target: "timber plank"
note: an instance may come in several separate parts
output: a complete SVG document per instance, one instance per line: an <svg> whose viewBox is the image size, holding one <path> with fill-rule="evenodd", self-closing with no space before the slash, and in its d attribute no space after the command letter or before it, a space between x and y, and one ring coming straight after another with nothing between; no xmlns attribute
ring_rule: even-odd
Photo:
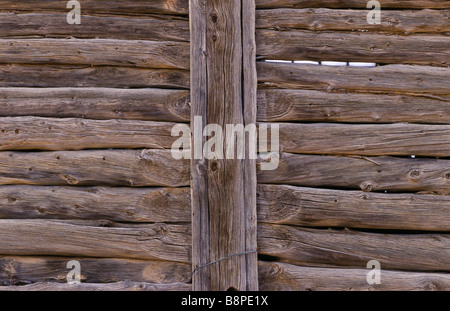
<svg viewBox="0 0 450 311"><path fill-rule="evenodd" d="M136 67L143 68L166 69L189 69L189 43L179 42L132 40L87 39L0 39L0 63L31 64L51 64L74 65L109 66Z"/></svg>
<svg viewBox="0 0 450 311"><path fill-rule="evenodd" d="M448 11L444 10L383 10L382 15L381 24L369 24L367 21L368 10L345 10L321 8L310 8L306 9L278 9L256 10L257 17L256 24L257 29L272 29L281 31L285 31L295 29L300 29L316 31L327 31L331 30L340 31L361 31L406 34L417 33L444 33L450 31L450 26L448 22Z"/></svg>
<svg viewBox="0 0 450 311"><path fill-rule="evenodd" d="M441 97L437 98L403 95L361 94L347 94L331 93L308 90L274 89L259 89L258 94L258 121L263 122L305 121L312 122L334 122L357 123L392 123L401 122L435 124L450 124L450 98Z"/></svg>
<svg viewBox="0 0 450 311"><path fill-rule="evenodd" d="M54 65L9 64L11 65L0 65L0 87L99 87L122 88L164 88L189 89L189 71L185 70L167 69L155 69L124 67L107 67L102 66L96 67L76 65L70 66Z"/></svg>
<svg viewBox="0 0 450 311"><path fill-rule="evenodd" d="M366 10L367 2L356 0L316 0L312 1L308 0L256 0L257 8L263 9L274 8L338 8L348 9L351 8L362 9ZM446 9L450 8L450 4L446 1L438 0L384 0L382 3L382 8L409 9L433 9L431 8L440 9Z"/></svg>
<svg viewBox="0 0 450 311"><path fill-rule="evenodd" d="M0 219L82 219L99 220L103 219L120 222L135 222L156 223L161 222L178 223L183 222L187 223L191 221L190 202L190 188L147 188L143 189L108 187L52 187L30 186L1 186L0 191Z"/></svg>
<svg viewBox="0 0 450 311"><path fill-rule="evenodd" d="M373 193L366 193L359 191L347 191L309 188L278 185L258 185L258 221L266 223L291 225L309 227L333 227L389 230L434 231L446 232L450 231L450 220L448 216L450 209L450 197L442 195L421 194Z"/></svg>
<svg viewBox="0 0 450 311"><path fill-rule="evenodd" d="M21 256L46 256L114 258L146 259L175 261L189 263L190 259L191 230L189 225L157 224L135 225L115 225L110 223L97 225L74 221L68 222L53 220L0 220L0 253L4 255Z"/></svg>
<svg viewBox="0 0 450 311"><path fill-rule="evenodd" d="M259 254L275 256L289 263L315 265L359 267L365 268L368 262L372 260L378 260L384 269L415 271L450 271L450 235L446 234L391 234L369 233L347 230L343 231L310 229L281 225L259 224L258 229L258 238Z"/></svg>
<svg viewBox="0 0 450 311"><path fill-rule="evenodd" d="M259 262L259 268L260 282L261 290L268 291L437 291L448 291L450 288L450 275L445 273L402 272L396 271L383 270L381 276L381 284L377 285L369 285L366 280L369 269L363 269L316 268L296 266L283 263L279 263Z"/></svg>
<svg viewBox="0 0 450 311"><path fill-rule="evenodd" d="M123 119L151 121L186 122L190 121L189 91L185 90L157 89L124 89L102 88L0 88L0 117L26 116L70 118L107 119Z"/></svg>
<svg viewBox="0 0 450 311"><path fill-rule="evenodd" d="M35 13L0 13L0 37L33 38L33 37L56 38L88 38L137 40L178 41L189 42L189 25L188 20L184 17L164 15L147 16L144 18L137 16L99 16L83 15L81 24L74 26L67 23L66 18L67 13Z"/></svg>
<svg viewBox="0 0 450 311"><path fill-rule="evenodd" d="M278 170L258 172L258 182L265 184L283 184L313 187L324 187L354 189L360 189L366 192L377 191L411 192L428 191L439 193L450 193L450 162L446 160L430 159L426 158L418 159L397 158L385 156L368 158L356 156L351 157L305 155L281 153Z"/></svg>
<svg viewBox="0 0 450 311"><path fill-rule="evenodd" d="M299 30L279 31L267 29L259 29L256 34L258 59L295 60L328 61L361 62L374 62L380 64L412 64L446 66L450 63L450 55L448 37L436 35L414 35L406 36L377 34L366 32L323 32ZM309 42L306 44L298 44L301 42Z"/></svg>
<svg viewBox="0 0 450 311"><path fill-rule="evenodd" d="M80 262L81 270L81 277L80 278L83 283L111 283L123 281L142 282L162 284L179 283L188 283L191 278L191 264L165 261L124 259L106 258L73 258L51 257L34 257L8 256L0 258L0 284L4 285L24 285L43 282L50 282L63 283L67 282L67 275L70 269L67 269L67 263L72 260L76 260Z"/></svg>
<svg viewBox="0 0 450 311"><path fill-rule="evenodd" d="M344 67L319 66L315 65L293 64L258 62L257 64L260 87L305 89L311 89L330 92L354 92L396 94L394 93L419 94L450 95L450 90L448 87L448 77L450 72L449 68L422 66L398 65L389 65L370 68Z"/></svg>
<svg viewBox="0 0 450 311"><path fill-rule="evenodd" d="M85 151L32 152L0 152L0 185L10 185L14 184L27 185L65 186L69 185L86 186L131 186L136 187L163 186L176 187L189 185L189 160L175 160L170 151L160 150L91 150Z"/></svg>

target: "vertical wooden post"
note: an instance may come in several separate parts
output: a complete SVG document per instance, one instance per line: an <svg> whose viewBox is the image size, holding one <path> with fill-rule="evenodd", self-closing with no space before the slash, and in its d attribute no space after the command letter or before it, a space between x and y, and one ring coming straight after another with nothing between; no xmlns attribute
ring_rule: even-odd
<svg viewBox="0 0 450 311"><path fill-rule="evenodd" d="M193 253L193 290L258 290L256 242L256 160L250 160L247 153L246 160L216 159L195 159L193 154L192 169ZM190 0L191 42L191 96L192 118L201 117L204 126L208 124L218 124L225 130L227 124L256 124L256 101L255 16L255 0ZM193 147L207 140L195 134L195 126L193 121Z"/></svg>

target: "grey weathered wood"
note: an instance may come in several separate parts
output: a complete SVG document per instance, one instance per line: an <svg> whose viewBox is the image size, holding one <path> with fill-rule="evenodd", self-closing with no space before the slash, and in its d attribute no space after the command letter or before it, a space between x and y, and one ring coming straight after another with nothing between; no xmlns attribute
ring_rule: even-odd
<svg viewBox="0 0 450 311"><path fill-rule="evenodd" d="M382 15L381 24L369 24L367 21L368 10L346 10L319 8L310 8L306 9L278 9L256 10L256 27L259 29L272 29L282 31L294 29L301 29L317 31L326 31L330 30L345 31L363 31L404 34L417 33L444 33L450 31L450 26L447 20L448 12L443 10L383 10Z"/></svg>
<svg viewBox="0 0 450 311"><path fill-rule="evenodd" d="M323 32L300 30L279 31L267 29L259 29L256 37L258 49L257 53L259 59L296 60L329 61L360 62L373 62L381 64L412 64L446 66L450 63L450 54L447 37L438 35L414 35L406 36L377 34L365 32ZM301 42L307 42L307 44L298 44Z"/></svg>
<svg viewBox="0 0 450 311"><path fill-rule="evenodd" d="M103 185L108 186L133 186L137 187L154 186L163 186L176 187L189 185L189 160L175 160L170 151L160 150L94 150L90 151L29 152L25 153L15 152L0 152L0 185L22 184L31 185L66 185L89 186Z"/></svg>
<svg viewBox="0 0 450 311"><path fill-rule="evenodd" d="M134 225L125 225L108 222L89 223L80 221L42 220L0 220L0 253L4 255L37 256L44 255L48 256L114 258L124 258L162 260L190 263L191 225L156 224Z"/></svg>
<svg viewBox="0 0 450 311"><path fill-rule="evenodd" d="M140 148L157 149L171 149L172 145L177 137L172 137L171 132L176 124L172 123L131 120L113 120L67 119L32 117L7 117L0 119L0 150L72 150L117 148L118 149L136 149Z"/></svg>
<svg viewBox="0 0 450 311"><path fill-rule="evenodd" d="M422 125L401 123L397 124L369 125L329 124L325 123L313 124L304 124L282 123L280 127L280 147L284 152L310 154L366 155L372 156L385 155L409 155L443 157L450 157L450 125Z"/></svg>
<svg viewBox="0 0 450 311"><path fill-rule="evenodd" d="M257 266L255 254L234 255L257 249L250 249L256 245L255 222L254 218L256 205L253 195L256 191L256 174L252 174L254 169L245 167L255 162L235 160L228 161L217 159L210 160L198 159L192 163L193 243L193 265L196 270L193 276L193 290L257 290ZM190 2L191 41L192 119L196 116L202 117L204 124L218 124L225 128L225 124L242 124L256 120L256 89L254 63L254 1L202 1L196 0ZM217 260L221 261L206 267L201 267ZM244 92L243 88L253 88ZM230 256L235 255L226 260L221 260Z"/></svg>
<svg viewBox="0 0 450 311"><path fill-rule="evenodd" d="M93 39L86 40L82 39L0 39L0 63L33 64L89 65L96 66L115 66L148 68L165 69L189 69L189 43L181 42L129 40Z"/></svg>
<svg viewBox="0 0 450 311"><path fill-rule="evenodd" d="M73 258L51 257L32 257L9 256L0 258L0 285L7 286L24 285L43 282L52 282L63 283L67 282L67 274L72 269L67 269L67 263L72 260L76 260L80 262L81 272L80 280L84 283L110 283L123 281L144 282L162 284L179 283L188 283L191 279L191 266L187 263L183 263L164 261L123 259L105 258Z"/></svg>
<svg viewBox="0 0 450 311"><path fill-rule="evenodd" d="M189 41L189 24L185 17L169 15L152 15L143 17L139 16L99 16L83 15L81 24L74 26L67 23L67 13L40 13L36 12L19 14L13 13L0 13L0 37L32 38L34 37L57 38L65 38L69 37L86 38L140 40Z"/></svg>
<svg viewBox="0 0 450 311"><path fill-rule="evenodd" d="M51 187L29 186L1 186L0 191L0 219L84 219L99 220L103 219L120 222L139 222L154 223L161 222L178 223L191 221L190 202L190 188L140 188L78 187Z"/></svg>
<svg viewBox="0 0 450 311"><path fill-rule="evenodd" d="M446 234L393 234L369 233L347 230L343 231L310 229L280 225L258 224L258 245L260 254L278 257L284 261L301 265L353 267L365 268L368 262L372 260L379 260L383 269L414 271L450 271L450 235Z"/></svg>
<svg viewBox="0 0 450 311"><path fill-rule="evenodd" d="M0 116L26 116L97 119L129 119L153 121L186 122L190 121L189 91L185 90L155 89L124 89L102 88L0 88Z"/></svg>
<svg viewBox="0 0 450 311"><path fill-rule="evenodd" d="M366 9L367 3L366 1L354 0L316 0L312 1L308 0L256 0L257 8L310 8L314 7L323 8L341 8L346 9L350 8L361 9ZM446 1L438 0L384 0L382 3L382 8L392 8L415 9L430 9L434 8L439 9L446 9L450 8L450 4Z"/></svg>
<svg viewBox="0 0 450 311"><path fill-rule="evenodd" d="M364 193L360 191L346 191L275 185L258 185L258 221L266 223L285 224L308 227L332 227L378 229L389 230L412 230L437 231L446 232L450 231L450 219L447 215L450 209L450 197L442 195L419 194L375 193Z"/></svg>
<svg viewBox="0 0 450 311"><path fill-rule="evenodd" d="M114 0L107 3L95 0L84 0L81 7L83 14L91 13L114 14L118 14L122 15L127 14L146 14L153 13L176 14L180 14L184 15L188 14L188 0L154 0L150 1L146 0ZM70 10L66 8L67 2L56 0L49 0L37 2L33 0L23 0L19 2L10 0L5 0L0 3L0 10L11 11L31 11L35 12L44 11L60 11L69 12Z"/></svg>
<svg viewBox="0 0 450 311"><path fill-rule="evenodd" d="M265 122L299 121L316 122L375 123L392 123L401 122L435 124L450 124L450 97L440 97L441 99L417 96L401 95L359 94L345 94L321 92L309 90L295 90L261 89L258 93L258 121Z"/></svg>
<svg viewBox="0 0 450 311"><path fill-rule="evenodd" d="M271 171L258 171L258 183L285 184L313 187L322 187L360 189L366 192L377 191L428 191L440 193L450 193L450 168L448 160L441 160L424 158L420 159L412 159L388 157L387 156L370 158L357 156L351 157L304 155L282 153L278 169Z"/></svg>
<svg viewBox="0 0 450 311"><path fill-rule="evenodd" d="M448 291L450 288L450 275L445 273L434 273L404 272L384 270L381 273L381 284L377 285L369 285L367 281L367 275L370 270L364 268L354 269L319 268L301 267L283 263L261 262L259 264L260 286L262 290L267 291Z"/></svg>
<svg viewBox="0 0 450 311"><path fill-rule="evenodd" d="M413 93L443 95L449 95L450 93L447 82L450 69L438 67L402 65L389 65L370 68L344 67L337 67L297 64L289 64L257 62L258 74L258 79L262 87L282 88L311 89L330 92L349 92L354 91L368 93L372 92L389 94L394 93L401 93L405 94Z"/></svg>
<svg viewBox="0 0 450 311"><path fill-rule="evenodd" d="M22 286L0 286L0 291L85 291L106 291L110 292L125 291L191 291L193 285L184 283L160 284L134 282L126 281L121 281L121 282L102 284L89 284L83 283L74 285L46 282L48 283L39 283Z"/></svg>
<svg viewBox="0 0 450 311"><path fill-rule="evenodd" d="M155 69L124 67L118 67L100 66L96 67L76 65L39 65L15 64L7 65L0 65L0 87L100 87L123 88L164 88L189 89L189 71L185 70L165 69Z"/></svg>

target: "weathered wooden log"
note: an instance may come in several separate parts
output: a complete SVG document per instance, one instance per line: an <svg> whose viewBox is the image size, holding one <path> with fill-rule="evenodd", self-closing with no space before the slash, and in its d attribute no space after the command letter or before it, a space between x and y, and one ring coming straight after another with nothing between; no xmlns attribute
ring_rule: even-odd
<svg viewBox="0 0 450 311"><path fill-rule="evenodd" d="M396 65L389 65L370 68L344 67L338 67L296 64L290 64L259 62L257 64L260 87L283 88L312 89L330 92L348 92L355 91L359 92L396 93L415 93L441 95L449 95L450 93L447 82L450 69L446 68L422 66Z"/></svg>
<svg viewBox="0 0 450 311"><path fill-rule="evenodd" d="M29 257L11 256L11 257L0 257L0 286L16 286L44 282L50 282L63 283L67 282L67 274L72 269L67 269L67 264L69 261L76 260L80 263L80 278L83 283L111 283L123 281L144 282L161 284L180 283L188 283L191 279L191 265L186 263L163 261L123 259L79 258L45 257Z"/></svg>
<svg viewBox="0 0 450 311"><path fill-rule="evenodd" d="M172 137L171 132L176 124L174 123L131 120L101 120L79 119L64 119L33 117L7 117L0 119L0 150L73 150L114 148L119 149L171 149L173 143L177 137Z"/></svg>
<svg viewBox="0 0 450 311"><path fill-rule="evenodd" d="M189 160L175 160L170 151L160 150L93 150L91 151L30 152L25 153L15 152L0 152L0 185L10 185L14 184L60 186L65 185L92 186L102 185L107 186L132 186L136 187L157 186L167 186L171 187L188 186L190 182L189 175Z"/></svg>
<svg viewBox="0 0 450 311"><path fill-rule="evenodd" d="M289 263L314 266L327 265L355 267L364 269L369 261L376 260L380 262L383 269L414 271L450 271L450 235L446 234L393 234L367 233L347 230L343 231L310 229L281 225L259 224L258 229L258 245L260 254L277 257Z"/></svg>
<svg viewBox="0 0 450 311"><path fill-rule="evenodd" d="M89 65L96 66L112 66L135 67L163 69L189 69L189 43L182 42L127 40L93 39L86 40L80 39L0 39L0 63L33 64Z"/></svg>
<svg viewBox="0 0 450 311"><path fill-rule="evenodd" d="M257 8L265 9L272 8L341 8L346 9L350 8L361 9L366 9L367 3L368 2L356 0L317 0L313 1L305 0L256 0ZM382 3L382 8L423 9L446 9L450 8L450 4L448 2L440 0L384 0Z"/></svg>
<svg viewBox="0 0 450 311"><path fill-rule="evenodd" d="M450 197L441 195L415 194L397 194L365 193L358 191L347 191L309 188L275 185L258 185L258 222L293 225L308 227L332 227L378 229L385 230L438 231L445 232L450 231L450 220L447 216L450 210Z"/></svg>
<svg viewBox="0 0 450 311"><path fill-rule="evenodd" d="M0 65L0 87L100 87L123 88L164 88L189 89L189 71L185 70L167 69L155 69L124 67L96 67L75 65L71 66L55 65L43 65L14 64L10 65Z"/></svg>
<svg viewBox="0 0 450 311"><path fill-rule="evenodd" d="M125 1L121 0L114 0L107 3L94 0L84 0L82 3L82 14L92 13L113 14L146 14L153 13L176 14L180 14L184 15L188 14L188 0L154 0L150 1L146 0L129 0ZM61 11L68 12L71 10L66 8L67 2L55 0L49 0L37 2L33 0L23 0L19 2L9 0L5 0L0 3L0 10L11 11L31 11L35 12L42 11Z"/></svg>
<svg viewBox="0 0 450 311"><path fill-rule="evenodd" d="M82 219L99 220L103 219L120 222L135 222L156 223L161 222L178 223L183 222L187 223L191 221L190 202L190 188L155 188L137 189L133 188L83 187L50 187L28 186L1 186L0 191L0 219Z"/></svg>
<svg viewBox="0 0 450 311"><path fill-rule="evenodd" d="M180 41L189 42L189 24L187 18L179 16L167 15L146 16L145 18L137 16L95 16L83 15L81 24L74 26L67 23L66 19L67 13L24 13L20 14L12 13L0 13L0 37L34 38L32 37L61 38L73 37L80 38L120 39L131 40L149 40Z"/></svg>
<svg viewBox="0 0 450 311"><path fill-rule="evenodd" d="M296 266L284 263L264 262L259 262L259 277L261 290L266 291L437 291L448 291L450 288L450 275L445 273L431 273L405 272L382 270L381 275L381 284L377 285L369 285L367 281L367 275L370 270L366 269L350 269L316 268Z"/></svg>
<svg viewBox="0 0 450 311"><path fill-rule="evenodd" d="M348 94L330 93L307 90L295 90L261 89L258 93L258 121L263 122L305 121L312 122L334 122L357 123L390 123L401 122L435 124L450 124L450 97L438 99L417 96L399 95L361 94Z"/></svg>
<svg viewBox="0 0 450 311"><path fill-rule="evenodd" d="M133 282L127 281L121 281L121 282L102 284L88 284L84 283L72 285L66 284L46 282L48 283L38 283L22 286L0 286L0 291L84 291L106 291L110 292L125 291L192 291L192 285L184 283L161 284Z"/></svg>
<svg viewBox="0 0 450 311"><path fill-rule="evenodd" d="M28 116L74 118L105 119L131 119L153 121L186 122L190 121L189 91L185 90L155 89L124 89L102 88L0 88L0 116Z"/></svg>
<svg viewBox="0 0 450 311"><path fill-rule="evenodd" d="M190 263L191 243L191 230L190 225L147 224L143 225L127 225L101 221L96 224L92 222L51 220L0 220L0 253L4 255L19 256L55 256L72 257L121 258L162 260Z"/></svg>
<svg viewBox="0 0 450 311"><path fill-rule="evenodd" d="M409 155L440 157L450 157L450 125L422 125L401 123L397 124L369 125L330 124L326 123L312 124L301 124L285 123L280 125L280 147L284 152L310 154L366 155L370 156L387 155Z"/></svg>
<svg viewBox="0 0 450 311"><path fill-rule="evenodd" d="M296 29L301 29L317 31L325 31L329 30L340 31L361 31L391 33L405 34L416 33L444 33L450 31L450 26L447 20L448 12L439 10L410 10L406 11L396 10L383 10L381 24L369 24L367 21L368 10L343 10L320 8L310 8L306 9L292 9L256 10L256 27L259 29L272 29L282 31Z"/></svg>
<svg viewBox="0 0 450 311"><path fill-rule="evenodd" d="M439 193L450 193L450 161L424 158L420 159L412 159L388 157L387 156L370 158L357 156L351 157L304 155L281 153L278 170L258 172L258 182L266 184L286 184L313 187L321 187L361 189L366 192L377 191L429 191Z"/></svg>
<svg viewBox="0 0 450 311"><path fill-rule="evenodd" d="M404 36L394 35L390 36L365 32L323 32L299 30L279 31L267 29L259 29L256 34L257 46L257 54L259 59L296 60L329 61L362 62L375 62L379 64L412 64L446 66L450 63L450 55L447 43L449 39L445 36L433 35L416 35ZM305 41L308 44L300 44Z"/></svg>

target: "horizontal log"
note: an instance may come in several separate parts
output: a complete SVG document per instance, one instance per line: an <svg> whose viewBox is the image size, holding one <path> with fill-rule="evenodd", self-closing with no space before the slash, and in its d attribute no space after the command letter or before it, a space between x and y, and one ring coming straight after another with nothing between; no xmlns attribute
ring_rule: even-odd
<svg viewBox="0 0 450 311"><path fill-rule="evenodd" d="M109 1L108 3L95 0L84 0L81 4L82 14L92 13L111 14L144 14L155 13L176 14L180 14L184 15L188 14L188 0L154 0L150 1L146 0L117 0ZM10 0L5 0L0 3L0 10L11 11L60 11L69 12L70 10L66 8L67 2L56 0L49 0L37 2L33 0L23 0L19 2Z"/></svg>
<svg viewBox="0 0 450 311"><path fill-rule="evenodd" d="M292 88L311 89L330 92L349 92L354 91L358 92L397 93L415 93L441 95L449 95L450 93L447 82L450 69L438 67L399 65L389 65L370 68L346 67L338 67L296 64L290 64L259 62L257 63L258 73L258 78L261 87L282 88Z"/></svg>
<svg viewBox="0 0 450 311"><path fill-rule="evenodd" d="M89 65L96 66L117 66L164 69L189 69L189 43L181 42L129 40L91 39L87 40L77 39L0 39L0 63L33 64Z"/></svg>
<svg viewBox="0 0 450 311"><path fill-rule="evenodd" d="M152 121L185 122L190 122L190 100L189 91L185 90L155 89L124 89L102 88L0 88L0 117L27 116L71 118L108 119L130 119Z"/></svg>
<svg viewBox="0 0 450 311"><path fill-rule="evenodd" d="M141 282L162 284L179 283L188 283L191 279L191 264L163 261L122 259L74 258L48 257L25 257L16 256L12 257L0 257L0 284L3 286L20 286L43 282L67 283L67 273L72 269L67 269L67 265L69 261L76 260L80 262L80 278L83 283L111 283L125 281Z"/></svg>
<svg viewBox="0 0 450 311"><path fill-rule="evenodd" d="M450 124L450 97L438 99L417 96L399 95L364 94L345 94L321 92L308 90L296 90L260 89L258 93L258 121L263 122L303 121L312 122L334 122L357 123L392 123L401 122L435 124Z"/></svg>
<svg viewBox="0 0 450 311"><path fill-rule="evenodd" d="M381 273L381 284L377 285L369 285L367 281L367 275L370 270L358 269L310 268L281 263L263 262L259 262L259 282L261 291L375 291L448 291L450 288L450 275L445 273L429 273L409 272L389 271L383 270Z"/></svg>
<svg viewBox="0 0 450 311"><path fill-rule="evenodd" d="M10 185L14 184L60 186L68 185L87 186L132 186L136 187L159 186L177 187L189 185L189 160L175 160L170 151L160 150L94 150L90 151L29 152L25 153L17 152L0 152L0 185Z"/></svg>
<svg viewBox="0 0 450 311"><path fill-rule="evenodd" d="M101 66L97 67L86 66L40 65L31 65L14 64L10 65L0 65L0 87L99 87L122 88L164 88L189 89L189 71L185 70L167 69L155 69L124 67L105 67Z"/></svg>
<svg viewBox="0 0 450 311"><path fill-rule="evenodd" d="M450 54L447 45L448 40L447 36L431 35L416 35L404 36L394 35L390 36L365 32L323 32L299 30L281 31L266 29L261 29L256 31L257 49L257 58L262 59L292 60L331 61L360 62L375 62L381 64L413 64L447 66L450 62ZM301 42L307 42L307 44L298 44Z"/></svg>
<svg viewBox="0 0 450 311"><path fill-rule="evenodd" d="M119 149L136 149L140 148L155 149L171 149L173 142L179 137L172 137L171 132L176 123L129 120L105 120L45 118L37 117L7 117L0 119L0 151L11 150L73 150L114 148Z"/></svg>
<svg viewBox="0 0 450 311"><path fill-rule="evenodd" d="M381 24L369 24L367 21L368 10L343 10L320 8L311 8L307 9L292 9L256 10L256 27L259 29L272 29L282 31L294 29L300 29L316 31L363 31L405 34L416 33L444 33L450 31L450 26L447 20L448 12L437 10L421 10L417 11L413 10L404 11L394 10L383 10Z"/></svg>
<svg viewBox="0 0 450 311"><path fill-rule="evenodd" d="M80 221L36 220L0 220L0 254L11 256L47 256L113 258L147 259L152 260L164 260L190 263L190 248L191 242L190 225L147 224L143 225L129 225L100 222L96 225Z"/></svg>
<svg viewBox="0 0 450 311"><path fill-rule="evenodd" d="M450 168L448 160L441 160L424 158L420 159L412 159L388 157L387 156L370 158L357 156L351 157L304 155L282 153L280 157L279 166L276 170L258 171L258 182L266 184L285 184L312 187L325 187L351 189L360 189L366 192L377 191L406 191L410 192L427 191L446 194L450 192ZM259 164L263 161L269 160L260 160Z"/></svg>
<svg viewBox="0 0 450 311"><path fill-rule="evenodd" d="M12 13L0 13L0 37L6 37L29 38L37 37L54 38L65 38L69 37L82 38L116 39L133 40L149 40L180 41L189 42L189 21L184 17L165 15L147 16L143 18L136 16L95 16L83 15L81 24L74 26L67 23L67 13L60 13L24 13L20 14Z"/></svg>
<svg viewBox="0 0 450 311"><path fill-rule="evenodd" d="M81 291L85 292L90 291L105 291L109 292L126 291L192 291L192 285L184 283L162 284L144 283L125 281L120 282L104 284L88 284L84 283L72 285L66 284L46 282L48 283L39 283L22 286L0 286L0 291L76 291Z"/></svg>
<svg viewBox="0 0 450 311"><path fill-rule="evenodd" d="M280 125L280 147L284 152L310 154L351 155L366 155L370 156L389 155L403 155L408 156L412 155L436 157L450 157L450 125L422 125L401 123L393 124L364 125L360 124L332 124L328 123L310 124L301 124L285 123Z"/></svg>
<svg viewBox="0 0 450 311"><path fill-rule="evenodd" d="M161 222L176 223L183 222L187 223L191 221L190 202L190 188L155 188L137 189L133 188L83 187L50 187L28 186L1 186L0 191L0 219L75 219L106 220L130 223L134 222L157 223Z"/></svg>
<svg viewBox="0 0 450 311"><path fill-rule="evenodd" d="M258 229L259 254L277 257L288 263L314 265L365 268L369 261L376 260L380 262L383 269L414 271L450 271L450 235L446 234L391 234L369 233L354 231L323 230L300 228L281 225L259 224Z"/></svg>
<svg viewBox="0 0 450 311"><path fill-rule="evenodd" d="M339 8L347 9L350 8L362 9L366 9L367 3L366 1L352 0L317 0L313 1L307 0L256 0L257 8L265 9L272 8ZM450 4L446 1L438 0L384 0L382 3L382 8L421 9L446 9L450 8Z"/></svg>
<svg viewBox="0 0 450 311"><path fill-rule="evenodd" d="M435 231L450 232L450 220L447 216L450 210L450 196L421 194L365 193L358 191L347 191L309 188L275 185L258 185L258 221L263 223L282 224L309 227L327 227L358 228L388 230Z"/></svg>

